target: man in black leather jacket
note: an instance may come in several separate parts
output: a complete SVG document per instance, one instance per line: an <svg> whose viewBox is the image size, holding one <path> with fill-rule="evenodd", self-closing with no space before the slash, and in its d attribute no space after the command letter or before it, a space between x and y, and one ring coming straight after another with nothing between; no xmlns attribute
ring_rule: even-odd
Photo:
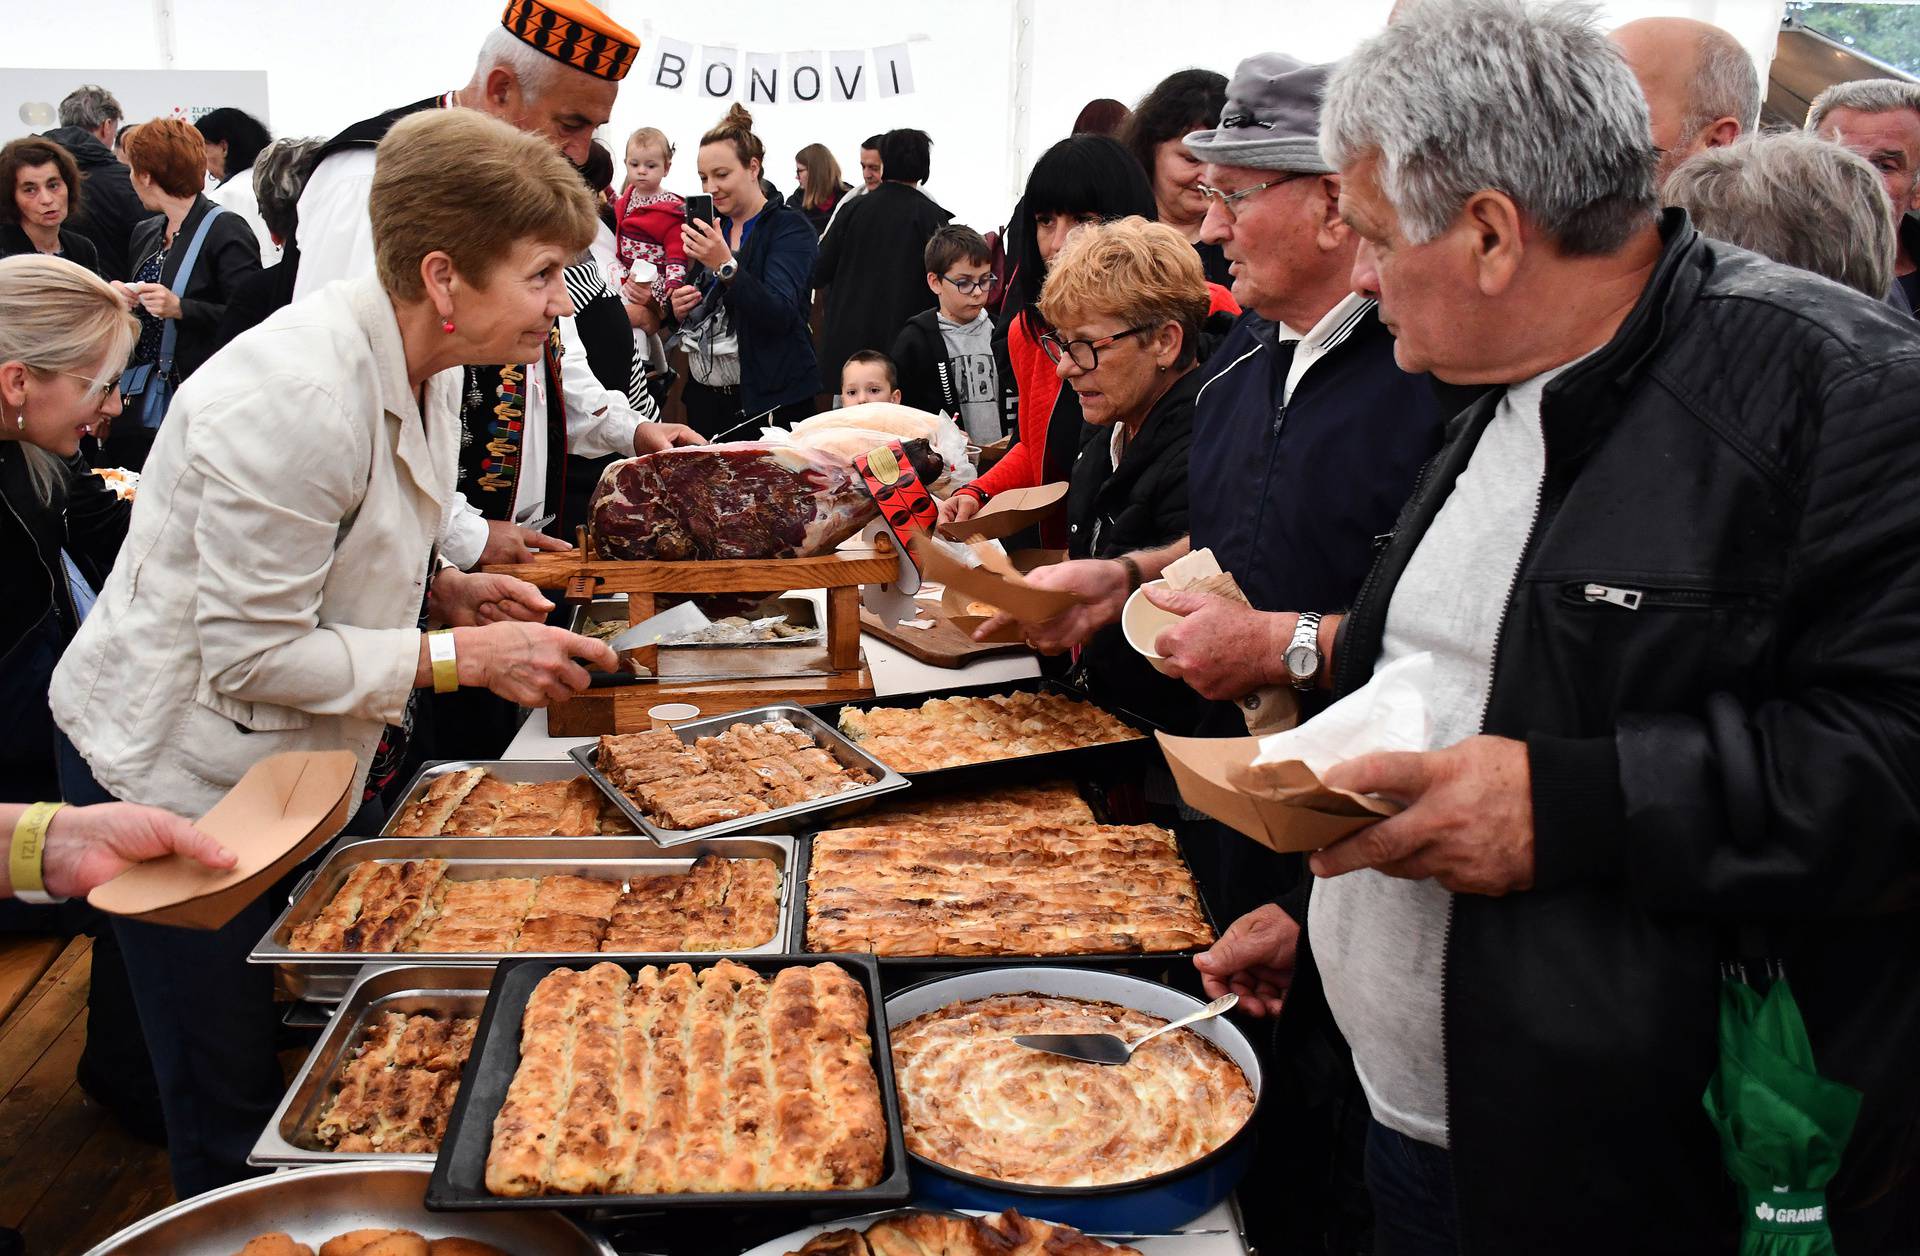
<svg viewBox="0 0 1920 1256"><path fill-rule="evenodd" d="M1516 0L1458 0L1415 9L1356 53L1329 84L1321 140L1343 176L1342 215L1362 237L1354 287L1379 299L1403 368L1495 389L1454 421L1349 613L1321 632L1323 682L1345 696L1386 663L1426 653L1439 750L1351 759L1325 775L1328 785L1394 798L1406 810L1314 855L1308 900L1246 916L1199 965L1206 983L1290 1020L1331 1011L1351 1047L1376 1120L1369 1164L1378 1251L1502 1253L1734 1252L1743 1210L1701 1099L1716 1066L1719 962L1757 947L1785 962L1821 1073L1864 1092L1860 1117L1825 1201L1840 1252L1913 1251L1920 1236L1920 498L1920 341L1906 321L1858 294L1700 236L1678 210L1657 219L1645 108L1626 68L1577 8L1526 9Z"/></svg>

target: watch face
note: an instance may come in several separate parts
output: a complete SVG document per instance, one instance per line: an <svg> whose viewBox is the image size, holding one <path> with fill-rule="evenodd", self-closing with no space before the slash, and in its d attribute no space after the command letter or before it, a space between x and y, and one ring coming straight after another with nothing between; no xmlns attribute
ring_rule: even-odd
<svg viewBox="0 0 1920 1256"><path fill-rule="evenodd" d="M1312 647L1304 645L1290 647L1284 657L1289 671L1294 677L1303 678L1312 676L1317 671L1318 657L1316 652Z"/></svg>

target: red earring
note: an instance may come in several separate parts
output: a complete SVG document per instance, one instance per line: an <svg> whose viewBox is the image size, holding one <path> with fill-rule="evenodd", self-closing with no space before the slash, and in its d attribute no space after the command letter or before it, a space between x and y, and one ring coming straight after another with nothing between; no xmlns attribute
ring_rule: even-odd
<svg viewBox="0 0 1920 1256"><path fill-rule="evenodd" d="M450 318L443 320L442 326L445 333L450 335L455 332L455 324Z"/></svg>

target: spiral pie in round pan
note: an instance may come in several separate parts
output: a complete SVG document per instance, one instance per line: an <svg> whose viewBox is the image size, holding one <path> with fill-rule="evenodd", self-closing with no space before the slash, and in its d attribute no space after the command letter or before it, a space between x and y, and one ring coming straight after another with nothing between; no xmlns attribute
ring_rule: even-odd
<svg viewBox="0 0 1920 1256"><path fill-rule="evenodd" d="M1216 1046L1192 1030L1179 1030L1147 1043L1122 1067L1084 1063L1021 1047L1012 1037L1032 1033L1114 1033L1130 1041L1166 1024L1166 1020L1111 1003L1021 993L963 1001L914 1018L893 1030L892 1045L908 1150L943 1166L995 1180L1026 1185L1088 1187L1135 1181L1188 1166L1228 1141L1245 1124L1254 1106L1254 1093L1242 1070Z"/></svg>

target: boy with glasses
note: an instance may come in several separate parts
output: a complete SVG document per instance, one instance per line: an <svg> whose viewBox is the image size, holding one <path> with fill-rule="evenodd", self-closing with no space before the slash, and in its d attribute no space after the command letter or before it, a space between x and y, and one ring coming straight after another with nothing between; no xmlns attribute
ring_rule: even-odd
<svg viewBox="0 0 1920 1256"><path fill-rule="evenodd" d="M1011 374L999 370L995 355L994 324L986 308L998 281L992 269L990 248L980 234L965 225L947 225L933 234L924 252L928 284L939 304L908 319L895 341L892 356L898 367L902 402L911 407L955 417L975 443L985 446L999 440L1011 427L1013 398L1000 382Z"/></svg>

